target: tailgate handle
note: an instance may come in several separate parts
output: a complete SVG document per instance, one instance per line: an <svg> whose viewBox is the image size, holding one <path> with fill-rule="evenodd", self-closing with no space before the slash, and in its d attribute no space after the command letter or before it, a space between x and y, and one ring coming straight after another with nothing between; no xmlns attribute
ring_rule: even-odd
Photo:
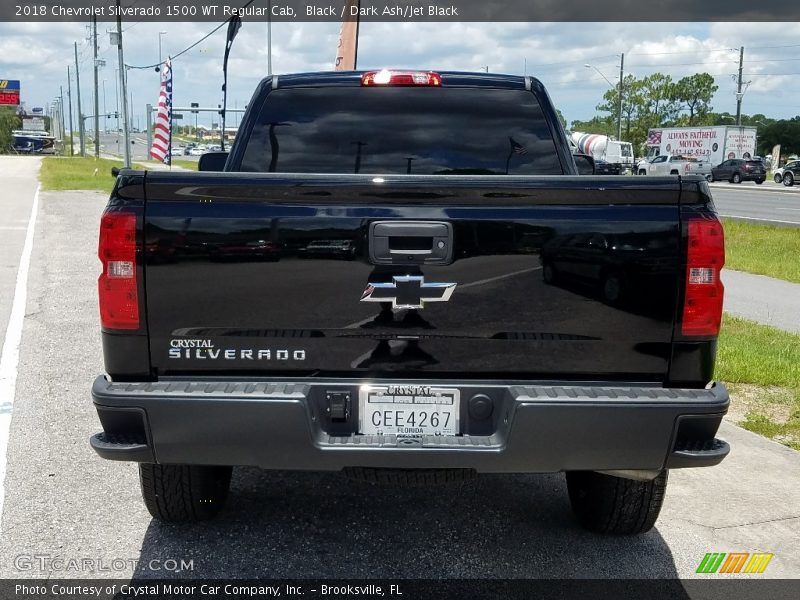
<svg viewBox="0 0 800 600"><path fill-rule="evenodd" d="M394 221L379 221L371 223L369 231L369 246L370 260L374 264L409 265L426 264L450 264L452 256L452 227L450 223L442 222Z"/></svg>

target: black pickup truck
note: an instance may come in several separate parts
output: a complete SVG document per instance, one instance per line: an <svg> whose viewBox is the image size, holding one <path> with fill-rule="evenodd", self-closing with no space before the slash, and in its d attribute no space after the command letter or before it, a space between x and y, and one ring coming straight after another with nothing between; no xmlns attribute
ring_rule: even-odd
<svg viewBox="0 0 800 600"><path fill-rule="evenodd" d="M294 470L342 470L351 477L380 483L421 484L458 480L480 473L564 473L577 521L594 532L637 533L652 528L663 500L669 469L716 465L730 447L714 436L729 404L726 389L712 378L722 306L723 233L705 180L699 177L634 178L582 175L545 89L535 78L491 74L387 71L282 75L264 79L254 95L229 155L205 155L200 173L122 170L101 221L99 297L106 373L95 380L91 393L103 429L90 443L103 458L139 462L143 500L154 517L169 521L210 519L225 503L233 465Z"/></svg>

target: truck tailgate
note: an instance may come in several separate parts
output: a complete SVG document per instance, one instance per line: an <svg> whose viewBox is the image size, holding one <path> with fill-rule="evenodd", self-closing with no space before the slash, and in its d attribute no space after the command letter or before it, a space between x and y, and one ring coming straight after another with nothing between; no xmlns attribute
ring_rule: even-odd
<svg viewBox="0 0 800 600"><path fill-rule="evenodd" d="M681 277L680 181L676 178L574 177L522 177L216 174L147 173L144 230L146 308L152 368L157 375L204 374L368 376L506 377L661 381L666 377Z"/></svg>

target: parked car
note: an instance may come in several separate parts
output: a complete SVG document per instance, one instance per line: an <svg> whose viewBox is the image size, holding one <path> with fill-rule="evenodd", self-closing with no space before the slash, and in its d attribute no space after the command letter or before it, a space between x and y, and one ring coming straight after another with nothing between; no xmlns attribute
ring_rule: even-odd
<svg viewBox="0 0 800 600"><path fill-rule="evenodd" d="M762 184L766 178L766 170L764 164L760 160L730 159L713 168L711 174L711 181L727 180L732 183L740 183L743 181L754 181L758 184Z"/></svg>
<svg viewBox="0 0 800 600"><path fill-rule="evenodd" d="M206 149L202 147L198 146L197 147L193 147L190 152L191 157L192 156L199 156L203 155L206 151Z"/></svg>
<svg viewBox="0 0 800 600"><path fill-rule="evenodd" d="M668 175L700 175L711 181L711 165L706 161L694 156L678 155L662 155L654 158L646 165L646 174L663 176Z"/></svg>
<svg viewBox="0 0 800 600"><path fill-rule="evenodd" d="M785 167L784 166L782 180L784 186L790 187L794 185L796 181L800 180L800 160L789 162Z"/></svg>
<svg viewBox="0 0 800 600"><path fill-rule="evenodd" d="M794 166L800 164L800 159L795 161L791 161L782 167L774 170L773 175L773 179L775 183L780 183L783 181L783 177L785 170L790 169ZM791 183L787 185L792 185Z"/></svg>

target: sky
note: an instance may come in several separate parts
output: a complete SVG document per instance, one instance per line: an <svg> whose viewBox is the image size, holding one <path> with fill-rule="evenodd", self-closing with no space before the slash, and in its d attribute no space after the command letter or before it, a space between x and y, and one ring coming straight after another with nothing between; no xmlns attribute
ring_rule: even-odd
<svg viewBox="0 0 800 600"><path fill-rule="evenodd" d="M657 71L670 74L675 79L698 72L711 72L720 88L713 100L714 111L736 113L735 83L740 45L745 47L743 79L747 84L742 109L745 114L761 113L773 118L789 118L800 114L800 40L796 23L361 23L358 68L398 67L493 72L538 76L568 121L593 117L605 91L619 80L619 53L625 53L625 72L641 77ZM49 105L63 87L66 101L68 64L73 72L73 110L77 115L73 43L77 41L83 114L92 114L92 55L88 25L80 23L0 23L0 79L19 79L26 108ZM275 74L332 69L338 35L339 23L293 23L272 23L272 66ZM220 30L174 61L174 106L179 107L194 102L215 108L221 101L222 65L226 27ZM151 23L123 22L124 56L127 65L144 66L159 63L159 36L164 58L184 50L214 29L213 23ZM245 21L233 45L229 67L228 108L244 107L260 79L267 74L266 22ZM115 111L118 58L107 31L113 24L99 23L99 58L107 62L100 72L100 112ZM145 104L158 101L159 75L152 69L129 69L134 125L144 128ZM200 116L200 123L210 125L212 116ZM236 124L236 116L229 116L228 122Z"/></svg>

